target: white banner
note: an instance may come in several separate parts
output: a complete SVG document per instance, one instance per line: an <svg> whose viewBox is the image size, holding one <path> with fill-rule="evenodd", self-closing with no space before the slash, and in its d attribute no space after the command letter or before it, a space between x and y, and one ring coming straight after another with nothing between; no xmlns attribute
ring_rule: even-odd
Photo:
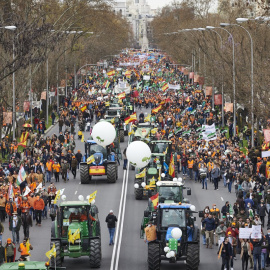
<svg viewBox="0 0 270 270"><path fill-rule="evenodd" d="M146 81L150 80L150 75L144 75L143 78L143 80L147 80Z"/></svg>
<svg viewBox="0 0 270 270"><path fill-rule="evenodd" d="M262 151L261 154L262 158L267 157L269 157L270 155L270 151Z"/></svg>
<svg viewBox="0 0 270 270"><path fill-rule="evenodd" d="M176 85L171 84L167 84L169 85L169 89L178 90L180 90L180 84Z"/></svg>
<svg viewBox="0 0 270 270"><path fill-rule="evenodd" d="M239 228L239 239L249 239L250 236L252 232L252 228Z"/></svg>

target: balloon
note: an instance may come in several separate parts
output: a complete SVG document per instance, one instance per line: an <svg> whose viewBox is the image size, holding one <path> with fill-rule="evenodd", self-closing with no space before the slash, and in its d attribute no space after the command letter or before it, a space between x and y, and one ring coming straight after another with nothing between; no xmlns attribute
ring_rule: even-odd
<svg viewBox="0 0 270 270"><path fill-rule="evenodd" d="M176 182L177 180L177 178L173 178L173 181Z"/></svg>
<svg viewBox="0 0 270 270"><path fill-rule="evenodd" d="M151 151L149 147L146 143L139 141L135 141L131 143L127 148L126 154L127 158L132 165L136 167L141 168L145 167L150 162L151 156Z"/></svg>
<svg viewBox="0 0 270 270"><path fill-rule="evenodd" d="M91 202L91 204L95 204L95 200L93 199Z"/></svg>
<svg viewBox="0 0 270 270"><path fill-rule="evenodd" d="M62 195L61 198L63 201L66 200L66 195Z"/></svg>
<svg viewBox="0 0 270 270"><path fill-rule="evenodd" d="M167 254L169 254L170 258L175 256L175 252L173 251L171 251Z"/></svg>
<svg viewBox="0 0 270 270"><path fill-rule="evenodd" d="M165 177L165 173L161 173L161 177L164 178Z"/></svg>
<svg viewBox="0 0 270 270"><path fill-rule="evenodd" d="M90 197L90 196L89 194L86 198L88 201Z"/></svg>
<svg viewBox="0 0 270 270"><path fill-rule="evenodd" d="M139 186L138 183L135 183L134 185L134 189L135 187L136 189L140 187Z"/></svg>
<svg viewBox="0 0 270 270"><path fill-rule="evenodd" d="M147 185L146 184L145 182L142 182L141 185L143 188Z"/></svg>
<svg viewBox="0 0 270 270"><path fill-rule="evenodd" d="M170 248L169 247L165 247L164 250L165 254L166 253L170 251Z"/></svg>
<svg viewBox="0 0 270 270"><path fill-rule="evenodd" d="M161 182L159 181L157 181L156 184L157 186L161 186Z"/></svg>
<svg viewBox="0 0 270 270"><path fill-rule="evenodd" d="M196 211L196 207L193 205L191 205L190 208L191 211Z"/></svg>
<svg viewBox="0 0 270 270"><path fill-rule="evenodd" d="M169 251L166 255L167 258L170 258L170 254Z"/></svg>
<svg viewBox="0 0 270 270"><path fill-rule="evenodd" d="M116 136L116 132L115 129L111 123L105 121L101 121L94 125L94 126L91 134L95 142L100 145L104 147L111 144L114 140Z"/></svg>
<svg viewBox="0 0 270 270"><path fill-rule="evenodd" d="M84 199L83 195L79 195L78 198L80 201L83 201Z"/></svg>
<svg viewBox="0 0 270 270"><path fill-rule="evenodd" d="M182 235L182 230L179 228L174 228L173 230L172 228L171 234L174 239L179 239Z"/></svg>

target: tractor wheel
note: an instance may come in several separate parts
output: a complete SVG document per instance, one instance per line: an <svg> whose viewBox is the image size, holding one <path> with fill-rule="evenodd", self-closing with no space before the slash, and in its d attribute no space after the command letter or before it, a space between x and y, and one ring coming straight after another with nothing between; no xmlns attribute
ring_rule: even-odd
<svg viewBox="0 0 270 270"><path fill-rule="evenodd" d="M135 188L134 192L135 194L135 199L138 200L142 200L143 198L143 189L141 188ZM134 183L137 184L135 183L139 184L140 187L140 183L137 181Z"/></svg>
<svg viewBox="0 0 270 270"><path fill-rule="evenodd" d="M107 181L110 183L115 183L117 178L117 171L118 167L116 166L114 165L116 164L108 164L107 167Z"/></svg>
<svg viewBox="0 0 270 270"><path fill-rule="evenodd" d="M125 137L124 132L124 130L120 130L119 133L120 142L124 142Z"/></svg>
<svg viewBox="0 0 270 270"><path fill-rule="evenodd" d="M149 243L148 246L148 270L160 270L160 250L159 243Z"/></svg>
<svg viewBox="0 0 270 270"><path fill-rule="evenodd" d="M93 268L100 268L101 264L101 244L100 239L91 239L90 242L90 253L89 257L90 261L90 267Z"/></svg>
<svg viewBox="0 0 270 270"><path fill-rule="evenodd" d="M53 255L50 260L50 265L53 269L54 268L56 264L56 267L60 267L62 264L63 259L61 257L61 251L60 242L58 241L53 241L50 243L50 247L51 249L53 245L55 242L56 256L57 257L53 257Z"/></svg>
<svg viewBox="0 0 270 270"><path fill-rule="evenodd" d="M200 262L200 250L199 243L195 244L188 244L187 247L187 252L186 269L189 270L198 270L198 269Z"/></svg>
<svg viewBox="0 0 270 270"><path fill-rule="evenodd" d="M88 165L80 165L80 172L81 184L88 184L90 179L89 173L89 169Z"/></svg>

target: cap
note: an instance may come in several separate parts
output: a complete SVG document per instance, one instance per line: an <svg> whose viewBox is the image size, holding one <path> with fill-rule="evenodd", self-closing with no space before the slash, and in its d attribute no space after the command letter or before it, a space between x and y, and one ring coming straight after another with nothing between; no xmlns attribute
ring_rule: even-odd
<svg viewBox="0 0 270 270"><path fill-rule="evenodd" d="M249 224L247 223L245 223L245 226L249 226Z"/></svg>
<svg viewBox="0 0 270 270"><path fill-rule="evenodd" d="M109 213L113 213L113 210L110 210Z"/></svg>
<svg viewBox="0 0 270 270"><path fill-rule="evenodd" d="M8 237L7 242L7 243L11 243L12 242L10 237L9 239Z"/></svg>
<svg viewBox="0 0 270 270"><path fill-rule="evenodd" d="M229 232L228 231L228 235L231 235L233 233Z"/></svg>
<svg viewBox="0 0 270 270"><path fill-rule="evenodd" d="M233 221L232 226L235 226L237 224L234 222Z"/></svg>

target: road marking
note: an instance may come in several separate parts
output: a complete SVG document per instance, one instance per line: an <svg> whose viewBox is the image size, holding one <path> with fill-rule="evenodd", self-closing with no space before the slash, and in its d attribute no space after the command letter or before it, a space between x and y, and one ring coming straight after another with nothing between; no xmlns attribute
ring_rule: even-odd
<svg viewBox="0 0 270 270"><path fill-rule="evenodd" d="M221 200L224 201L223 197L221 197Z"/></svg>
<svg viewBox="0 0 270 270"><path fill-rule="evenodd" d="M75 196L77 193L77 191L75 191Z"/></svg>

